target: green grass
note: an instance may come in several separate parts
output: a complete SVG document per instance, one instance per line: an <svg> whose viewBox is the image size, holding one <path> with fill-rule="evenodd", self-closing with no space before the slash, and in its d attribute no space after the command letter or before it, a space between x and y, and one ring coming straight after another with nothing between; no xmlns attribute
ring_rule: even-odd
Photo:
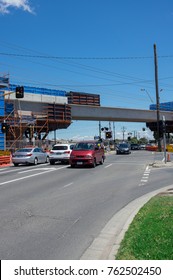
<svg viewBox="0 0 173 280"><path fill-rule="evenodd" d="M151 199L148 203L143 206L135 217L129 228L125 234L123 241L122 241L116 257L117 260L173 260L173 196L165 195L157 195Z"/></svg>

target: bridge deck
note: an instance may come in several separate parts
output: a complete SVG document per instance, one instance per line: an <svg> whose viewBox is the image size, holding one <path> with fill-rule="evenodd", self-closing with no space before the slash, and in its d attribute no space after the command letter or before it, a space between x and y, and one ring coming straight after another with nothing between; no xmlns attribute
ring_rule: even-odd
<svg viewBox="0 0 173 280"><path fill-rule="evenodd" d="M72 120L86 120L107 121L115 121L136 122L152 122L156 121L157 118L156 111L152 110L130 109L121 108L105 107L88 106L82 105L71 105L71 110ZM166 121L173 121L173 112L164 111L160 111L160 120L162 120L162 116L165 116Z"/></svg>

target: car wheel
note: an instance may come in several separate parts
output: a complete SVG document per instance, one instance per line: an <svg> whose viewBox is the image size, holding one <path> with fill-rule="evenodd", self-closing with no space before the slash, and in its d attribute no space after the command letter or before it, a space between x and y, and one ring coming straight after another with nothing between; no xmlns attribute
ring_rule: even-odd
<svg viewBox="0 0 173 280"><path fill-rule="evenodd" d="M94 169L96 166L96 159L94 159L92 166Z"/></svg>
<svg viewBox="0 0 173 280"><path fill-rule="evenodd" d="M75 166L75 164L71 164L71 168L74 168Z"/></svg>
<svg viewBox="0 0 173 280"><path fill-rule="evenodd" d="M36 157L34 160L34 165L37 165L38 163L38 159Z"/></svg>
<svg viewBox="0 0 173 280"><path fill-rule="evenodd" d="M101 166L104 162L104 159L103 156L100 162Z"/></svg>
<svg viewBox="0 0 173 280"><path fill-rule="evenodd" d="M14 163L13 162L14 166L18 166L18 163Z"/></svg>
<svg viewBox="0 0 173 280"><path fill-rule="evenodd" d="M51 160L49 160L50 165L54 165L55 163L55 161Z"/></svg>
<svg viewBox="0 0 173 280"><path fill-rule="evenodd" d="M46 160L45 164L46 163L49 163L49 157L47 155Z"/></svg>

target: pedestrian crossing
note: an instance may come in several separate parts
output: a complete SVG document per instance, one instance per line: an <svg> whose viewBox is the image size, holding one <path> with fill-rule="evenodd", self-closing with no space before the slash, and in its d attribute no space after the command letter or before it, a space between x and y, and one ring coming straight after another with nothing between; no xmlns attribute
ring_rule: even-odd
<svg viewBox="0 0 173 280"><path fill-rule="evenodd" d="M145 185L148 181L151 170L152 169L148 166L147 166L140 181L139 187L140 186L141 186Z"/></svg>

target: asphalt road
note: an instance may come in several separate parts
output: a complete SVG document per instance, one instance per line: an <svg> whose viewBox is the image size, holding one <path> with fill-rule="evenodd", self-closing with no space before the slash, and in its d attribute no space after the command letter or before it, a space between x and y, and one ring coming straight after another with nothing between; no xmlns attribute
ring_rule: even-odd
<svg viewBox="0 0 173 280"><path fill-rule="evenodd" d="M3 168L0 169L0 260L13 259L13 260L38 259L55 259L60 260L67 259L79 259L92 242L99 234L102 229L113 216L121 209L130 202L139 197L160 187L171 184L172 179L171 170L168 168L154 170L148 165L154 161L155 157L153 153L145 151L134 151L129 155L118 155L112 154L107 157L105 163L94 168L71 168L67 165L58 165L52 166L48 164L33 166L26 166Z"/></svg>

